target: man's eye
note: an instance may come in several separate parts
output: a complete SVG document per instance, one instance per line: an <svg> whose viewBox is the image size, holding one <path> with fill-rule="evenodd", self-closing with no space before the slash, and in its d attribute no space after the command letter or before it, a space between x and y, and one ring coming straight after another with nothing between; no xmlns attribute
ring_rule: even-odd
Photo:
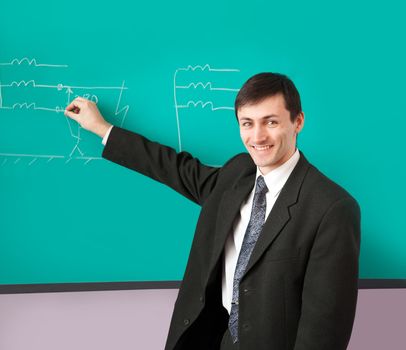
<svg viewBox="0 0 406 350"><path fill-rule="evenodd" d="M246 127L250 126L250 123L249 122L246 122L242 123L243 128L244 127Z"/></svg>
<svg viewBox="0 0 406 350"><path fill-rule="evenodd" d="M270 121L268 121L268 125L270 126L274 126L277 125L277 122L272 120Z"/></svg>

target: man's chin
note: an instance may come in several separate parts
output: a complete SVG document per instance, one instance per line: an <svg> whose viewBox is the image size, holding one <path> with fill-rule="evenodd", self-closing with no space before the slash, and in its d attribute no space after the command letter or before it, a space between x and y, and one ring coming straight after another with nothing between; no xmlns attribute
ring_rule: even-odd
<svg viewBox="0 0 406 350"><path fill-rule="evenodd" d="M269 159L269 156L268 158L262 157L264 158L259 157L256 155L250 154L251 157L253 161L258 167L262 167L272 165L273 161L273 159Z"/></svg>
<svg viewBox="0 0 406 350"><path fill-rule="evenodd" d="M260 161L256 161L254 160L255 165L260 168L267 168L273 165L272 164L272 162L271 164L268 160L268 162Z"/></svg>

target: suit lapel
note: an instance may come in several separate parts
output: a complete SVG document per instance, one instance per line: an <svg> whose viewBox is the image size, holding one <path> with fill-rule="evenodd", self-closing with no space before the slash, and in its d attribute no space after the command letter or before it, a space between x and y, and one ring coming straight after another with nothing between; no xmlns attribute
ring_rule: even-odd
<svg viewBox="0 0 406 350"><path fill-rule="evenodd" d="M302 183L309 168L309 163L301 152L300 157L298 162L281 191L272 209L267 218L249 261L244 276L252 268L269 246L276 238L291 218L289 208L297 202Z"/></svg>
<svg viewBox="0 0 406 350"><path fill-rule="evenodd" d="M223 251L228 234L231 232L236 217L239 213L242 202L246 199L253 187L255 182L255 171L245 176L231 188L225 191L220 202L217 220L215 240L211 263L211 268L213 268Z"/></svg>
<svg viewBox="0 0 406 350"><path fill-rule="evenodd" d="M296 203L302 183L309 167L309 163L301 152L300 158L296 166L285 184L266 221L253 251L246 269L245 275L259 259L268 247L275 239L290 219L289 207ZM225 243L228 235L231 231L235 220L239 212L242 202L247 198L255 183L255 168L242 178L231 188L225 191L222 197L218 213L214 247L209 269L209 277L224 249Z"/></svg>

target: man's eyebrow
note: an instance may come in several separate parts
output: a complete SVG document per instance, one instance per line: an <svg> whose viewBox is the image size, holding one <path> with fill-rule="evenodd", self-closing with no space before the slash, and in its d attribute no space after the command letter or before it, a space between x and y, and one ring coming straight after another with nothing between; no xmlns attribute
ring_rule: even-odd
<svg viewBox="0 0 406 350"><path fill-rule="evenodd" d="M279 117L279 116L275 114L272 114L265 116L260 119L264 119L277 118Z"/></svg>
<svg viewBox="0 0 406 350"><path fill-rule="evenodd" d="M263 119L278 118L279 116L275 114L269 114L271 115L267 115L260 118L258 119ZM241 120L251 120L253 119L247 116L244 116L239 119Z"/></svg>

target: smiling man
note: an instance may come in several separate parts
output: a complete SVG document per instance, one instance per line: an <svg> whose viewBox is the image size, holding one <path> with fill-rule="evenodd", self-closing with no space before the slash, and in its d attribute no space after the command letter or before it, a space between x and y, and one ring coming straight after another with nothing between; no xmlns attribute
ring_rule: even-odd
<svg viewBox="0 0 406 350"><path fill-rule="evenodd" d="M239 122L241 138L251 157L263 175L282 165L292 157L296 149L296 137L303 127L304 123L304 115L301 111L291 117L291 113L285 108L285 100L283 94L279 93L269 97L265 97L263 101L256 103L251 102L241 106L242 95L237 101L238 111L237 118Z"/></svg>
<svg viewBox="0 0 406 350"><path fill-rule="evenodd" d="M173 149L151 141L140 135L111 125L101 115L95 104L82 98L75 99L66 109L65 114L80 123L82 127L101 136L105 145L103 157L166 184L202 207L185 273L175 306L165 349L170 350L271 350L346 350L352 330L357 298L358 264L360 241L360 212L358 204L351 195L316 169L296 147L297 136L303 128L304 120L299 93L290 78L276 73L261 73L250 78L240 90L235 102L235 110L242 140L249 153L237 154L222 167L208 167L186 152L178 153ZM176 225L171 229L176 237Z"/></svg>

